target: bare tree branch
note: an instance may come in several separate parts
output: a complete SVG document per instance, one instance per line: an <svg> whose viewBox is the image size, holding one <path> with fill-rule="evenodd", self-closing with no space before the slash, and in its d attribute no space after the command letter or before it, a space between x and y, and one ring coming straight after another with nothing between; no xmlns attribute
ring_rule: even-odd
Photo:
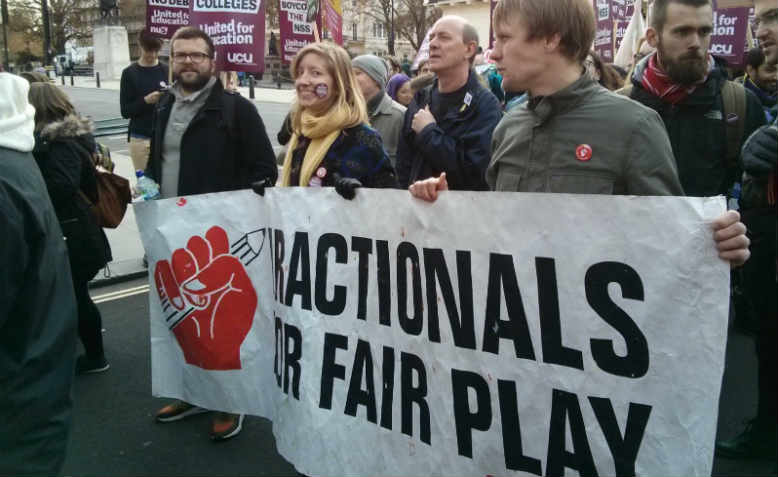
<svg viewBox="0 0 778 477"><path fill-rule="evenodd" d="M382 25L385 32L387 32L387 49L391 52L390 43L390 36L392 21L392 0L359 0L358 3L359 6L358 11ZM395 8L395 31L396 29L396 25L397 13Z"/></svg>
<svg viewBox="0 0 778 477"><path fill-rule="evenodd" d="M429 28L442 16L442 12L438 7L424 6L424 0L398 0L401 5L401 14L395 20L396 30L399 36L409 41L411 45L415 50L419 49Z"/></svg>

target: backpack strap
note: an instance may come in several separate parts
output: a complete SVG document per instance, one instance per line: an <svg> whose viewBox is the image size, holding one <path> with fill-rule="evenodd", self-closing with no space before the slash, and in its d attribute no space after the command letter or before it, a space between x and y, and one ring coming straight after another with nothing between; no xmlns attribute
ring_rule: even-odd
<svg viewBox="0 0 778 477"><path fill-rule="evenodd" d="M734 168L739 164L740 150L745 127L746 111L746 93L743 85L727 80L721 87L722 104L723 108L722 116L725 123L726 145L726 158L728 166Z"/></svg>

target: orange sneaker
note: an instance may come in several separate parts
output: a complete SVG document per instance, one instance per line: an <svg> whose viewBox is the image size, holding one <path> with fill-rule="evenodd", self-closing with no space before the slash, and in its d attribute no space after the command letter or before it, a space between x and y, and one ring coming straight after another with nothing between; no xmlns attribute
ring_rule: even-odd
<svg viewBox="0 0 778 477"><path fill-rule="evenodd" d="M165 406L159 410L156 416L156 420L159 422L164 423L180 420L193 415L208 412L208 410L188 403L180 400L178 400Z"/></svg>
<svg viewBox="0 0 778 477"><path fill-rule="evenodd" d="M229 439L239 434L242 428L242 424L245 416L244 414L234 414L223 412L217 412L214 416L210 436L215 441L221 441Z"/></svg>

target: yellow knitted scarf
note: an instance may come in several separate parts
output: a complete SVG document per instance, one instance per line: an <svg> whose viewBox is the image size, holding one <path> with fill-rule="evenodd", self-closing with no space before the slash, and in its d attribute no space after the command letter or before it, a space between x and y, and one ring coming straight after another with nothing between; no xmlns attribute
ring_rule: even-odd
<svg viewBox="0 0 778 477"><path fill-rule="evenodd" d="M311 178L319 166L330 147L340 134L342 130L353 125L353 115L345 108L335 106L322 116L316 116L307 111L302 111L301 124L301 134L311 140L306 150L300 173L299 186L307 186ZM284 162L282 174L282 186L291 186L291 167L292 157L298 143L300 132L295 131L289 143Z"/></svg>

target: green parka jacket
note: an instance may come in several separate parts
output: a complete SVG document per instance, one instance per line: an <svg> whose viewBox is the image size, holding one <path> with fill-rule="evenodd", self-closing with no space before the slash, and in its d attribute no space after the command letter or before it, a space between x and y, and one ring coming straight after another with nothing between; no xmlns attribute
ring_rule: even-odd
<svg viewBox="0 0 778 477"><path fill-rule="evenodd" d="M485 175L492 190L504 191L653 196L683 195L671 149L664 126L657 113L627 98L608 91L583 74L578 80L566 88L546 97L535 97L506 114L495 130L492 140L492 159Z"/></svg>

